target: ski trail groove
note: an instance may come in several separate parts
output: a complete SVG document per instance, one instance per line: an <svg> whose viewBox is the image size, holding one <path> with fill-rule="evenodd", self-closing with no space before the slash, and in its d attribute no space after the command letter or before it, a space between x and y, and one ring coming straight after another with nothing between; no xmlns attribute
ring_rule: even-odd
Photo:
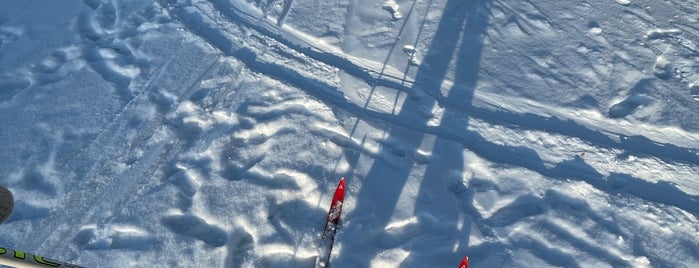
<svg viewBox="0 0 699 268"><path fill-rule="evenodd" d="M215 9L220 11L227 19L231 23L239 23L246 27L254 30L265 36L269 37L284 45L301 53L313 59L338 68L354 76L362 79L371 85L379 85L393 88L402 89L407 91L414 81L405 81L402 77L402 73L398 74L395 70L388 72L376 70L372 67L363 66L358 63L359 59L355 59L348 55L340 54L343 52L337 51L331 51L308 42L295 34L284 29L271 24L266 19L255 18L248 14L238 9L224 0L209 0Z"/></svg>
<svg viewBox="0 0 699 268"><path fill-rule="evenodd" d="M181 8L174 11L192 32L202 37L227 55L232 56L246 64L249 68L285 82L301 89L333 106L339 107L362 119L378 122L386 122L456 142L473 151L484 158L494 162L523 167L549 177L561 179L571 177L587 182L604 191L609 191L608 186L598 183L599 178L577 172L562 172L567 169L560 168L569 163L560 163L553 169L547 168L535 152L528 148L497 145L487 141L480 133L472 131L457 133L451 132L438 127L425 126L420 120L414 122L381 112L373 111L347 101L336 87L306 76L289 67L261 60L254 51L235 44L226 34L200 18L195 19ZM521 125L525 122L535 129L559 133L566 136L579 137L584 140L591 140L595 143L626 151L646 153L670 161L686 161L692 163L699 163L699 157L690 150L667 144L660 145L642 137L636 139L632 138L627 141L615 142L606 135L579 125L573 121L560 121L555 117L546 118L535 115L524 115L507 112L494 112L489 109L471 107L462 108L445 97L436 97L437 100L447 104L451 103L448 108L456 108L475 118L484 118L487 122L496 123L505 121L507 125ZM685 194L680 200L663 199L663 203L677 207L696 215L698 210L691 208L697 202L694 197ZM633 191L625 191L629 194L646 200L643 194ZM674 186L668 190L683 193ZM591 133L581 135L575 133ZM643 146L635 144L640 142ZM527 120L521 120L523 116Z"/></svg>
<svg viewBox="0 0 699 268"><path fill-rule="evenodd" d="M464 113L472 117L481 119L498 124L522 127L526 129L539 129L562 134L567 136L576 137L611 148L617 148L643 155L653 155L670 162L677 161L685 161L691 163L699 163L699 154L690 149L678 147L671 144L663 144L649 141L644 143L645 146L637 146L624 142L615 142L603 133L597 133L589 128L579 124L574 120L552 116L547 118L530 114L522 114L499 110L494 110L470 106L464 106L459 103L436 92L436 89L425 90L428 95L437 100L440 105L448 109ZM229 18L244 22L245 26L250 27L287 45L292 44L291 48L296 49L306 55L326 63L340 68L355 76L362 78L370 84L375 86L380 85L406 92L414 90L405 85L374 83L374 78L366 79L366 75L351 71L364 68L345 62L341 64L332 64L338 60L342 61L341 58L331 61L324 61L322 57L317 56L319 48L308 50L299 49L287 35L281 35L267 28L257 25L261 23L266 25L264 20L257 20L258 24L255 24L256 20L245 16L243 12L238 10L231 6L227 9L217 1L211 1L219 8L229 12L224 12ZM383 76L383 71L378 71L378 80ZM218 30L210 29L209 33ZM329 54L320 52L323 56ZM228 48L230 45L219 47ZM616 131L608 131L612 134ZM600 126L601 130L606 127ZM220 36L216 38L226 38ZM588 133L583 135L580 133Z"/></svg>
<svg viewBox="0 0 699 268"><path fill-rule="evenodd" d="M49 248L57 247L56 243L69 240L77 235L76 230L62 230L61 226L72 225L82 222L86 222L87 217L92 217L97 211L113 211L118 210L125 198L129 197L128 193L134 191L145 180L152 177L153 173L157 172L164 163L171 158L175 148L181 142L160 143L150 144L150 139L142 140L143 144L126 146L122 150L131 150L135 149L142 150L148 153L139 157L137 161L115 180L103 185L98 184L100 173L111 168L106 159L111 159L101 153L89 171L85 174L84 179L74 186L79 189L72 192L76 193L68 197L67 203L80 203L77 201L91 200L87 204L93 204L96 199L113 198L116 202L105 202L101 204L112 204L110 208L106 208L97 206L87 209L80 207L70 207L64 215L73 215L61 225L56 221L52 222L51 227L44 228L45 232L40 237L46 238L30 248ZM110 135L102 135L107 141L100 141L99 135L88 148L97 148L104 147L103 144L116 144L117 140L125 138L139 141L140 137L150 137L156 130L159 124L153 124L144 129L141 129L137 135L120 137L116 135L133 114L138 112L138 105L146 101L142 93L150 91L144 88L128 102L114 120L101 133L110 133ZM212 71L219 61L219 57L215 57L190 85L182 90L180 97L191 94L192 90ZM174 56L165 61L148 80L153 82L173 61ZM160 115L160 119L155 121L162 121L165 115ZM92 193L92 195L79 194L81 193ZM121 189L122 191L115 191L110 189ZM107 218L100 221L108 221ZM120 187L113 187L120 184Z"/></svg>

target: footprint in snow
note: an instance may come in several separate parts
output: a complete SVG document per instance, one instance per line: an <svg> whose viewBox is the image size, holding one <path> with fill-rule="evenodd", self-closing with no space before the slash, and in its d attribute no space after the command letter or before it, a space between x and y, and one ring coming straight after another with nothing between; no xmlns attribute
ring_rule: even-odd
<svg viewBox="0 0 699 268"><path fill-rule="evenodd" d="M2 45L7 44L18 41L20 40L24 33L24 29L19 27L0 27L0 47L2 47Z"/></svg>
<svg viewBox="0 0 699 268"><path fill-rule="evenodd" d="M199 187L199 182L198 184L200 174L195 170L178 170L171 176L168 179L171 183L178 187L182 194L187 195L185 196L191 197L195 195Z"/></svg>
<svg viewBox="0 0 699 268"><path fill-rule="evenodd" d="M22 90L27 88L31 85L31 81L27 79L13 75L2 75L0 78L0 101L6 100L11 98Z"/></svg>
<svg viewBox="0 0 699 268"><path fill-rule="evenodd" d="M118 249L135 249L133 250L145 249L154 244L155 240L149 237L147 232L137 227L129 226L110 225L99 228L95 225L89 225L83 227L73 240L77 244L83 248L89 250Z"/></svg>
<svg viewBox="0 0 699 268"><path fill-rule="evenodd" d="M49 218L49 209L47 208L34 206L30 204L26 203L22 201L18 201L14 203L14 208L11 215L5 222L6 223L17 221L25 220L40 219Z"/></svg>
<svg viewBox="0 0 699 268"><path fill-rule="evenodd" d="M541 198L534 196L523 196L518 198L508 205L500 209L491 216L485 220L489 225L497 227L503 227L511 225L525 218L533 216L539 215L545 212L545 204Z"/></svg>
<svg viewBox="0 0 699 268"><path fill-rule="evenodd" d="M642 105L646 105L651 102L651 98L641 95L633 95L620 102L613 105L609 108L609 116L612 118L619 118L627 116L634 112L638 107Z"/></svg>
<svg viewBox="0 0 699 268"><path fill-rule="evenodd" d="M220 247L225 245L228 238L228 233L221 227L208 223L200 217L193 215L170 215L172 216L167 216L162 219L162 224L175 233L180 235L189 237L200 240L213 247Z"/></svg>
<svg viewBox="0 0 699 268"><path fill-rule="evenodd" d="M231 234L230 238L230 242L227 248L228 254L224 261L224 267L243 267L247 258L254 254L254 240L252 236L249 232L242 228L235 228ZM270 267L284 267L283 266L267 266ZM296 267L305 267L303 266L293 266Z"/></svg>

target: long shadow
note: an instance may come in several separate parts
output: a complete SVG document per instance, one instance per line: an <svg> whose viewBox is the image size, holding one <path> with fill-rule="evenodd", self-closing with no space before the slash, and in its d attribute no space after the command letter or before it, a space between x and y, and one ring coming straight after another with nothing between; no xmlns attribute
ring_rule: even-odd
<svg viewBox="0 0 699 268"><path fill-rule="evenodd" d="M477 82L482 43L489 14L484 8L489 6L490 0L463 1L459 0L449 0L446 5L434 37L418 71L414 91L427 90L439 90L440 86L447 75L451 61L456 57L458 60L455 72L455 85L449 93L449 98L454 98L465 105L470 105L474 88ZM413 166L410 159L406 159L404 168L398 168L394 165L376 159L363 181L356 198L356 206L353 213L346 217L354 219L356 223L345 228L345 236L354 237L354 233L370 233L380 240L398 205L399 199L410 176ZM422 195L431 198L449 198L442 183L450 172L462 173L463 169L463 147L437 137L432 153L437 157L428 165L418 193L418 200ZM442 206L444 202L431 202L427 205L422 205L416 200L414 215L429 215L428 218L436 218L440 222L455 223L445 225L426 220L418 219L418 225L440 224L440 234L457 232L458 208L456 198L451 207L433 210L434 206ZM350 264L355 267L367 267L382 248L368 248L361 257L351 255L367 241L354 241L349 238L338 256L337 263ZM390 140L400 143L401 151L416 150L428 136L422 132L394 125L387 136ZM414 121L414 111L423 107L432 108L437 102L433 99L418 102L407 100L396 118ZM440 246L454 244L455 240L468 239L468 233L461 237L443 235L438 238ZM454 253L449 256L445 256L443 251L438 253L445 264L458 261L460 253ZM406 154L396 154L396 149L384 146L381 153L401 157ZM463 114L449 113L444 117L459 117L459 121L466 122ZM418 264L412 255L407 260L407 265ZM427 118L417 123L423 126L427 126ZM373 246L382 244L381 241L376 241ZM466 130L466 124L459 127ZM441 237L449 237L442 241Z"/></svg>
<svg viewBox="0 0 699 268"><path fill-rule="evenodd" d="M414 216L418 220L400 232L398 239L417 234L408 241L392 240L391 228L385 229L390 222L405 186L413 173L411 159L404 159L402 168L376 159L358 192L354 212L344 218L353 221L343 229L343 246L336 262L351 267L367 267L374 256L385 249L400 247L411 254L404 264L408 266L450 266L457 262L460 256L465 253L477 260L511 258L510 248L533 247L535 255L553 265L578 266L572 257L560 252L549 252L540 244L515 241L509 245L493 241L469 247L470 225L474 225L483 235L492 237L492 219L482 219L471 202L473 195L472 189L450 189L454 194L446 192L454 175L463 172L463 147L491 162L529 169L552 179L583 181L605 192L628 194L645 200L675 206L697 216L699 197L688 195L675 186L667 183L651 183L623 174L613 174L607 178L585 163L582 158L562 162L549 169L535 150L524 146L510 146L493 143L477 132L466 130L468 117L474 117L514 127L540 129L593 141L597 144L624 149L628 153L643 153L672 161L684 161L696 164L699 159L693 151L668 144L659 144L643 137L625 137L620 141L614 141L599 132L573 122L555 118L551 119L529 114L522 115L505 112L494 112L472 106L471 101L477 80L482 46L481 39L487 25L489 0L477 0L469 2L453 0L448 2L434 38L416 76L419 83L406 92L428 91L433 98L425 98L419 105L411 99L406 102L398 115L376 112L346 101L341 92L335 87L313 78L309 78L289 67L260 60L254 50L237 44L203 17L187 13L185 9L175 9L175 14L196 33L227 55L238 59L251 69L302 89L311 95L366 120L391 126L389 139L403 148L384 147L379 154L405 158L411 154L404 152L419 147L425 139L435 138L432 157L421 181L417 199L409 201L415 205L412 213L402 207L403 216ZM436 105L435 100L448 105L439 127L428 126L425 118L414 116L413 110ZM442 96L439 87L447 75L449 63L456 57L455 84L447 96ZM458 209L464 212L471 220L462 225L457 223ZM532 203L523 198L510 208L517 209L522 204ZM518 220L501 213L504 224ZM618 232L618 226L604 223L610 230ZM349 161L356 163L359 156L355 153ZM440 247L436 249L420 250L430 246ZM538 212L531 209L522 216ZM607 258L611 264L619 260ZM458 201L450 200L451 196L457 196ZM350 63L334 62L340 66ZM357 241L358 237L370 240ZM386 203L376 205L377 200Z"/></svg>
<svg viewBox="0 0 699 268"><path fill-rule="evenodd" d="M418 196L426 196L430 202L418 202L415 207L415 215L429 214L442 221L455 223L447 226L452 227L445 233L456 234L450 237L444 237L440 243L459 246L450 254L446 254L451 262L458 259L465 254L469 243L470 231L470 224L464 224L459 228L457 223L459 219L459 204L453 193L449 192L451 184L461 184L461 176L456 176L463 173L464 168L463 147L453 141L437 138L433 147L433 154L435 158L426 170L418 192ZM477 85L484 37L486 33L489 17L491 0L483 0L479 1L458 1L459 6L450 11L448 4L443 17L465 16L464 25L456 24L460 27L466 27L462 31L461 43L456 55L455 82L445 98L461 106L471 106L474 91ZM447 111L443 115L441 127L452 122L464 122L460 125L448 125L453 130L466 132L468 120L464 113ZM438 85L430 85L429 90L439 89ZM435 261L427 258L428 262ZM410 257L405 261L411 261Z"/></svg>

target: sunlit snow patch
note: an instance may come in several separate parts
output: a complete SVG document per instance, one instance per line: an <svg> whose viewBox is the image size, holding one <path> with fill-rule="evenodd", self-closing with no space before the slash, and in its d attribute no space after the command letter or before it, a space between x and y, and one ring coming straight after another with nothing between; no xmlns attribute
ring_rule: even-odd
<svg viewBox="0 0 699 268"><path fill-rule="evenodd" d="M657 57L656 60L654 68L654 75L659 78L663 79L667 79L671 77L672 73L671 66L669 61L666 57L661 55L661 56Z"/></svg>
<svg viewBox="0 0 699 268"><path fill-rule="evenodd" d="M393 18L393 19L397 20L402 18L402 15L399 10L399 5L394 1L396 0L387 0L382 6L382 8L388 11L392 14Z"/></svg>
<svg viewBox="0 0 699 268"><path fill-rule="evenodd" d="M411 45L405 45L403 49L404 53L405 53L410 56L414 55L415 51L415 47Z"/></svg>
<svg viewBox="0 0 699 268"><path fill-rule="evenodd" d="M403 49L403 51L409 58L409 63L416 66L419 65L419 61L417 56L415 47L411 45L405 45Z"/></svg>
<svg viewBox="0 0 699 268"><path fill-rule="evenodd" d="M665 38L674 37L679 35L683 32L679 29L674 28L672 29L654 29L647 31L646 35L647 39L651 40L656 39L661 39Z"/></svg>

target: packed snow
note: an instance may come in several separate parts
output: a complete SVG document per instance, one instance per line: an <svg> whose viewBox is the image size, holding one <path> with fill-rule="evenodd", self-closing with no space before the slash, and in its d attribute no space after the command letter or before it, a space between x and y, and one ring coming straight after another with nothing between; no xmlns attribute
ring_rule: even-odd
<svg viewBox="0 0 699 268"><path fill-rule="evenodd" d="M289 0L0 0L0 183L14 192L15 212L0 227L0 245L88 267L313 267L330 202L340 177L345 177L347 185L340 229L336 236L330 263L333 267L456 267L465 255L473 267L697 267L699 260L699 4L694 0L587 0L583 1L447 0L349 0L327 1Z"/></svg>

